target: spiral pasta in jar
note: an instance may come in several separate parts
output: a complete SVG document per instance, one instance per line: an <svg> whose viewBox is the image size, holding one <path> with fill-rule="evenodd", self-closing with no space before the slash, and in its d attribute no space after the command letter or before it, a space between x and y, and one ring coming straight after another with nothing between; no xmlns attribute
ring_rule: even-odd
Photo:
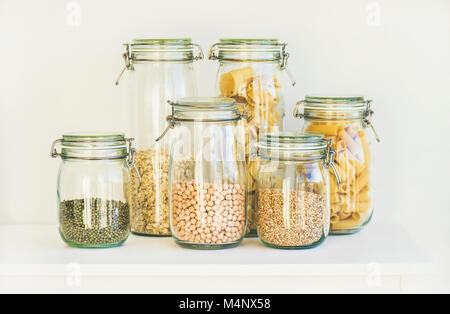
<svg viewBox="0 0 450 314"><path fill-rule="evenodd" d="M367 131L369 127L373 130L378 142L379 140L371 123L371 117L373 113L370 107L371 101L359 96L332 96L310 95L296 105L294 116L304 118L305 122L303 129L306 132L316 132L324 134L326 138L333 140L333 149L337 152L334 161L342 182L338 187L335 179L331 176L330 185L331 213L330 217L331 227L330 234L349 234L361 230L371 219L373 212L373 201L372 197L373 187L371 174L372 170L372 157L370 136Z"/></svg>
<svg viewBox="0 0 450 314"><path fill-rule="evenodd" d="M170 218L172 235L178 245L185 247L199 249L217 249L237 246L242 240L245 232L246 220L246 202L247 198L246 183L246 172L240 120L242 116L235 101L229 98L184 98L172 103L173 111L169 120L170 124L165 136L170 136L172 144L169 169L170 199Z"/></svg>
<svg viewBox="0 0 450 314"><path fill-rule="evenodd" d="M254 145L259 139L263 132L277 132L283 129L284 107L283 88L280 77L283 70L286 69L288 54L285 50L287 45L276 39L221 39L219 43L214 44L211 48L209 55L209 60L219 60L219 67L216 82L216 93L222 97L230 97L240 104L240 110L246 109L248 113L248 119L244 121L245 127L245 155L248 178L248 190L249 194L248 211L249 216L248 221L247 236L256 236L256 225L257 221L256 214L257 191L256 178L259 172L260 160L254 149Z"/></svg>

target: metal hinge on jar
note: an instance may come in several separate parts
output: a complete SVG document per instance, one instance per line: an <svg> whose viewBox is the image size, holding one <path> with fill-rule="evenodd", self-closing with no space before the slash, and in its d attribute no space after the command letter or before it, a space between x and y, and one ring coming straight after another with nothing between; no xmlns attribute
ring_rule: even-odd
<svg viewBox="0 0 450 314"><path fill-rule="evenodd" d="M280 67L279 65L281 71L285 70L293 87L294 86L296 85L296 82L294 77L290 70L287 68L287 64L289 56L290 56L288 52L286 50L287 43L282 43L281 54Z"/></svg>
<svg viewBox="0 0 450 314"><path fill-rule="evenodd" d="M293 114L294 118L304 118L303 105L306 102L303 100L299 101L298 101L295 105Z"/></svg>
<svg viewBox="0 0 450 314"><path fill-rule="evenodd" d="M378 142L380 142L381 141L372 123L372 117L374 113L374 112L370 107L372 100L367 100L366 103L366 111L364 114L363 125L364 127L369 126L372 130L377 141Z"/></svg>
<svg viewBox="0 0 450 314"><path fill-rule="evenodd" d="M172 113L166 117L167 123L168 121L168 125L161 135L155 140L157 142L161 140L166 134L169 130L174 128L175 126L174 111L173 102L169 100L168 99L168 104L172 106Z"/></svg>
<svg viewBox="0 0 450 314"><path fill-rule="evenodd" d="M327 169L331 168L336 179L338 187L339 186L341 185L341 178L337 169L334 163L334 159L336 154L336 152L332 147L332 139L328 139L327 141L326 154L326 158L324 164L326 169Z"/></svg>
<svg viewBox="0 0 450 314"><path fill-rule="evenodd" d="M121 71L118 77L115 82L116 87L117 86L122 76L126 70L134 70L133 66L131 62L130 49L129 50L130 45L128 44L124 44L124 45L126 48L126 50L122 55L124 62L125 66L124 67Z"/></svg>
<svg viewBox="0 0 450 314"><path fill-rule="evenodd" d="M135 163L135 161L136 149L132 147L132 141L134 141L134 138L126 138L125 140L128 144L128 154L127 163L128 167L133 167L138 177L139 183L140 185L142 181L142 178L139 172Z"/></svg>

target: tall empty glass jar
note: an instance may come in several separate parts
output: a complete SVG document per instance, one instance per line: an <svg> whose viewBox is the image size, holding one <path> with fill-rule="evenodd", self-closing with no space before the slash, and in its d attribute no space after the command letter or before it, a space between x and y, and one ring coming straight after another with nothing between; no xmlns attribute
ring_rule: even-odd
<svg viewBox="0 0 450 314"><path fill-rule="evenodd" d="M132 139L126 139L122 133L68 133L53 143L51 153L52 158L61 157L62 161L59 170L57 185L57 193L59 213L59 229L62 239L70 246L89 248L102 248L120 246L127 238L130 231L130 216L129 201L130 173L129 168L133 166L134 149L130 146ZM56 150L60 145L61 151Z"/></svg>
<svg viewBox="0 0 450 314"><path fill-rule="evenodd" d="M248 205L249 221L247 231L247 236L256 236L256 203L257 199L256 178L260 164L259 159L253 151L253 144L259 139L261 134L265 132L276 132L283 129L283 120L285 113L285 106L283 96L283 87L281 83L281 71L286 69L288 55L285 44L276 39L221 39L219 43L214 44L211 48L209 54L209 59L220 61L216 79L216 93L223 97L230 97L245 105L248 111L248 118L245 129L245 152L248 177L249 201Z"/></svg>
<svg viewBox="0 0 450 314"><path fill-rule="evenodd" d="M379 140L371 123L372 110L370 106L371 101L361 96L345 96L307 95L305 100L298 102L293 116L304 118L305 122L303 130L307 132L320 132L328 139L333 139L333 148L336 152L334 163L342 179L342 183L339 187L335 180L331 179L330 191L331 195L331 234L349 234L359 231L370 221L373 211L372 193L373 189L372 176L372 158L370 134L368 134L368 127L372 129Z"/></svg>
<svg viewBox="0 0 450 314"><path fill-rule="evenodd" d="M123 55L125 62L125 67L121 74L128 69L130 78L131 94L131 123L132 135L136 141L137 152L135 163L141 178L134 172L132 173L131 196L131 227L133 233L144 235L165 236L170 236L169 215L169 196L168 175L169 163L168 140L154 141L166 126L166 116L170 113L171 107L167 104L168 100L188 96L195 96L197 92L193 64L194 60L202 59L203 55L199 46L192 43L190 39L136 39L130 44L126 44L126 51Z"/></svg>
<svg viewBox="0 0 450 314"><path fill-rule="evenodd" d="M185 98L172 103L173 111L169 122L172 129L166 136L170 135L172 144L170 163L170 170L171 224L172 234L177 243L184 247L203 249L217 249L236 246L242 241L245 232L246 216L246 172L241 120L242 116L235 101L228 98Z"/></svg>
<svg viewBox="0 0 450 314"><path fill-rule="evenodd" d="M258 145L261 158L261 164L260 171L257 177L258 191L258 209L257 218L258 236L266 245L276 248L294 249L314 247L321 243L329 234L330 217L329 179L328 168L334 169L337 181L339 177L333 163L334 152L331 148L331 140L326 140L322 134L312 133L283 132L275 134L263 134Z"/></svg>

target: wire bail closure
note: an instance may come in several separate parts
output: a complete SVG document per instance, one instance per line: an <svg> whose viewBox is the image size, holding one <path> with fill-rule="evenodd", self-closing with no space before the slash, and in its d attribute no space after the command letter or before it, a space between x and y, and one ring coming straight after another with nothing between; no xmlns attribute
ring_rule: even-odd
<svg viewBox="0 0 450 314"><path fill-rule="evenodd" d="M203 60L204 58L204 54L202 49L200 45L198 44L192 43L192 45L193 47L198 49L198 55L194 55L193 59L194 61Z"/></svg>
<svg viewBox="0 0 450 314"><path fill-rule="evenodd" d="M171 107L172 105L172 113L166 117L167 123L168 121L168 125L166 128L163 132L155 141L156 142L160 141L166 134L169 130L174 128L175 126L175 120L174 115L175 111L173 105L174 103L170 100L168 100L167 102Z"/></svg>
<svg viewBox="0 0 450 314"><path fill-rule="evenodd" d="M56 147L56 146L62 142L62 139L57 139L53 141L51 148L50 157L54 158L61 157L61 153L58 153Z"/></svg>
<svg viewBox="0 0 450 314"><path fill-rule="evenodd" d="M326 158L324 164L326 169L327 169L331 168L336 179L338 187L339 186L341 185L341 178L337 169L334 163L334 158L336 154L336 152L332 147L332 139L328 139L327 141L326 154Z"/></svg>
<svg viewBox="0 0 450 314"><path fill-rule="evenodd" d="M372 123L372 117L374 113L374 112L370 107L372 100L367 100L366 103L366 110L364 114L363 124L364 128L365 126L369 126L371 128L378 143L382 141L381 140Z"/></svg>
<svg viewBox="0 0 450 314"><path fill-rule="evenodd" d="M218 55L216 53L217 49L216 51L217 46L221 43L217 43L213 44L210 48L210 49L208 53L208 60L216 60L218 59Z"/></svg>
<svg viewBox="0 0 450 314"><path fill-rule="evenodd" d="M135 163L136 148L132 147L132 142L136 139L132 138L125 138L125 140L128 144L128 153L127 164L129 168L132 167L133 167L138 177L139 183L140 185L142 181L142 178L139 172Z"/></svg>
<svg viewBox="0 0 450 314"><path fill-rule="evenodd" d="M296 81L292 73L287 67L287 65L288 59L290 55L286 50L287 43L282 43L281 54L280 70L282 71L285 70L291 82L292 86L294 86L296 85Z"/></svg>
<svg viewBox="0 0 450 314"><path fill-rule="evenodd" d="M126 70L134 70L134 69L131 63L130 50L129 48L130 44L124 44L124 45L126 48L126 50L122 55L124 62L125 66L124 67L119 74L118 78L116 79L115 84L117 86L122 76Z"/></svg>
<svg viewBox="0 0 450 314"><path fill-rule="evenodd" d="M304 118L303 106L305 102L305 100L300 100L302 101L298 101L295 105L293 114L294 118ZM299 111L302 110L301 112Z"/></svg>

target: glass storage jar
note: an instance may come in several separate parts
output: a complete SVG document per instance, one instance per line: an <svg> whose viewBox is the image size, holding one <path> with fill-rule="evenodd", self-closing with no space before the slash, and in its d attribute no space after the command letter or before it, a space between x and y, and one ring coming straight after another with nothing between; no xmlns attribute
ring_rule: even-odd
<svg viewBox="0 0 450 314"><path fill-rule="evenodd" d="M219 66L216 79L216 93L223 97L230 97L247 106L248 116L245 129L245 151L248 179L248 189L249 195L248 210L249 220L248 218L247 236L256 236L256 203L257 199L256 180L260 163L257 156L252 151L254 144L263 132L275 132L283 130L283 123L285 112L285 105L283 95L283 87L281 83L281 71L286 69L288 55L285 44L276 39L221 39L219 43L214 44L211 48L209 54L209 60L219 60ZM291 78L293 86L296 83Z"/></svg>
<svg viewBox="0 0 450 314"><path fill-rule="evenodd" d="M131 146L132 139L125 138L123 134L113 133L98 133L94 134L76 133L67 133L53 143L51 153L52 158L62 157L57 183L57 195L59 214L59 229L62 239L70 246L85 248L103 248L119 246L127 239L130 231L130 218L129 197L130 177L129 168L133 166L134 150ZM61 146L61 152L57 152L57 146Z"/></svg>
<svg viewBox="0 0 450 314"><path fill-rule="evenodd" d="M142 235L161 236L170 236L168 171L169 163L169 144L166 140L155 142L156 137L163 131L166 125L166 116L170 113L171 107L167 104L168 100L188 96L196 96L197 91L193 65L194 60L202 59L203 55L199 46L192 43L190 39L136 39L130 44L126 44L126 51L123 56L125 61L125 69L130 70L131 104L131 136L135 138L137 150L135 164L142 179L140 183L137 173L132 172L131 191L131 227L133 233Z"/></svg>
<svg viewBox="0 0 450 314"><path fill-rule="evenodd" d="M173 109L172 115L168 119L171 130L170 179L171 229L174 239L180 246L201 249L217 249L237 246L242 240L245 232L246 218L246 172L241 120L243 116L240 112L237 104L233 99L225 98L184 98L171 104Z"/></svg>
<svg viewBox="0 0 450 314"><path fill-rule="evenodd" d="M282 132L263 134L258 145L261 162L260 172L257 177L258 196L257 209L257 226L258 236L263 243L270 247L289 249L298 249L314 247L322 243L329 233L330 218L329 178L328 169L335 169L333 162L335 151L331 149L331 140L326 140L322 134L311 133ZM339 181L339 175L335 172L336 180Z"/></svg>
<svg viewBox="0 0 450 314"><path fill-rule="evenodd" d="M308 132L318 132L324 134L327 139L333 139L333 148L336 152L334 162L343 182L339 187L335 180L331 180L330 189L331 197L331 234L350 234L359 231L370 221L373 211L372 194L373 186L371 181L372 165L371 140L366 130L371 127L378 141L378 137L371 123L371 117L373 113L370 107L371 100L366 100L361 96L340 96L310 95L296 105L294 116L304 118L305 122L302 130Z"/></svg>

